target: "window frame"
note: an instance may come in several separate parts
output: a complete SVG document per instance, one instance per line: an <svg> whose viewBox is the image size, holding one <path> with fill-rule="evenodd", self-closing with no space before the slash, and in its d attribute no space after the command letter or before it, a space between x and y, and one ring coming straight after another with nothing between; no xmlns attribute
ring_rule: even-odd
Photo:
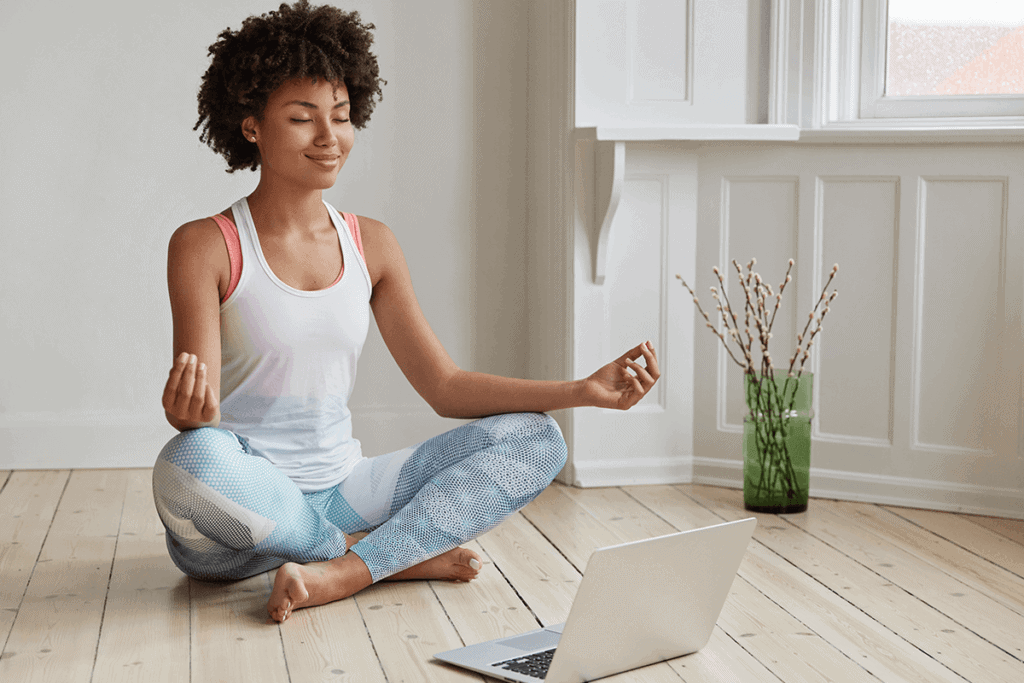
<svg viewBox="0 0 1024 683"><path fill-rule="evenodd" d="M997 139L1018 139L1024 132L1024 95L891 97L884 96L885 50L887 35L887 0L773 0L771 13L768 103L768 123L798 124L803 131L905 131L908 135L974 132Z"/></svg>

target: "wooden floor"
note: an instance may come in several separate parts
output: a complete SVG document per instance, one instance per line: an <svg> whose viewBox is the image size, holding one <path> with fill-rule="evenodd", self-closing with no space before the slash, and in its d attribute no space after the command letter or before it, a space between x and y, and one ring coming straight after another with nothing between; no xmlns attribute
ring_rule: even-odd
<svg viewBox="0 0 1024 683"><path fill-rule="evenodd" d="M298 612L282 626L267 621L264 609L273 576L264 574L229 586L189 581L169 561L151 495L150 470L0 471L0 681L111 682L236 681L240 683L329 681L398 682L482 680L476 676L431 661L436 652L565 620L588 558L593 548L746 517L740 491L696 485L628 487L582 490L553 485L523 511L470 545L486 558L480 578L468 584L406 582L377 584L348 600ZM758 515L758 526L710 643L698 653L606 679L647 683L689 681L969 681L979 683L1024 682L1024 522L814 499L807 513L785 516Z"/></svg>

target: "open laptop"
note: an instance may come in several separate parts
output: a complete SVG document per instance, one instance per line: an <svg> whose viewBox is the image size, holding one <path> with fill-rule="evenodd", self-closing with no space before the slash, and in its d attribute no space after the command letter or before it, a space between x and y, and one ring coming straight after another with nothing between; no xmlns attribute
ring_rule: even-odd
<svg viewBox="0 0 1024 683"><path fill-rule="evenodd" d="M436 654L434 658L504 680L527 683L580 683L695 652L707 643L727 597L756 524L755 517L598 549L591 555L566 623Z"/></svg>

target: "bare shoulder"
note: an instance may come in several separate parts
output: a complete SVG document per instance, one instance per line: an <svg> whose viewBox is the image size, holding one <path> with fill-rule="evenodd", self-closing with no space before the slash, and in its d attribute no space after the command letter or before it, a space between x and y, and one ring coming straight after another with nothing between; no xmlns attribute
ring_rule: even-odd
<svg viewBox="0 0 1024 683"><path fill-rule="evenodd" d="M225 288L230 276L230 264L224 238L217 223L211 218L202 218L185 223L175 230L170 239L168 247L168 258L169 278L179 275L184 277L187 281L194 281L198 278L208 281L212 278L220 287L223 282Z"/></svg>
<svg viewBox="0 0 1024 683"><path fill-rule="evenodd" d="M396 237L386 224L378 220L362 216L357 216L364 255L374 288L395 263L395 259L404 259Z"/></svg>
<svg viewBox="0 0 1024 683"><path fill-rule="evenodd" d="M172 249L185 250L189 251L216 246L218 242L223 243L223 239L219 226L212 218L202 218L185 223L175 230L171 237L170 244Z"/></svg>

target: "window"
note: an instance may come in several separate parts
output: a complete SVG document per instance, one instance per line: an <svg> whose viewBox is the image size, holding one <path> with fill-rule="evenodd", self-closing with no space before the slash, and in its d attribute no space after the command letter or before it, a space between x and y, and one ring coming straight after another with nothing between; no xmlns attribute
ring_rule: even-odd
<svg viewBox="0 0 1024 683"><path fill-rule="evenodd" d="M860 118L1024 116L1024 0L863 0L860 89Z"/></svg>
<svg viewBox="0 0 1024 683"><path fill-rule="evenodd" d="M1020 0L978 0L950 2L937 2L933 0L888 0L885 83L884 90L887 96L982 95L1024 95L1024 3Z"/></svg>

